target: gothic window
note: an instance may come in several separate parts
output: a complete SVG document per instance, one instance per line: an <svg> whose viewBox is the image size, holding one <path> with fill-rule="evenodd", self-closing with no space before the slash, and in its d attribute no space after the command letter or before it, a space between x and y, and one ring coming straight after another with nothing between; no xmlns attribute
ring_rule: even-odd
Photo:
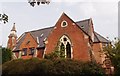
<svg viewBox="0 0 120 76"><path fill-rule="evenodd" d="M65 21L62 21L61 26L61 27L65 27L69 24Z"/></svg>
<svg viewBox="0 0 120 76"><path fill-rule="evenodd" d="M67 58L71 58L71 44L70 46L69 42L67 42L66 49L66 54Z"/></svg>
<svg viewBox="0 0 120 76"><path fill-rule="evenodd" d="M72 52L71 42L69 38L65 35L63 35L60 39L60 56L63 57L68 58L72 58L73 57Z"/></svg>

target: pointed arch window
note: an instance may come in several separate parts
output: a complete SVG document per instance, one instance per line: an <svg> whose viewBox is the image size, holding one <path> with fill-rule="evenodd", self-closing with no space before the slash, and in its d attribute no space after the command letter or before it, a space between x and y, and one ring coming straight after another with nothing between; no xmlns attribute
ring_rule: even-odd
<svg viewBox="0 0 120 76"><path fill-rule="evenodd" d="M60 56L66 58L72 58L73 56L72 52L73 52L71 45L71 42L68 36L64 35L60 38Z"/></svg>

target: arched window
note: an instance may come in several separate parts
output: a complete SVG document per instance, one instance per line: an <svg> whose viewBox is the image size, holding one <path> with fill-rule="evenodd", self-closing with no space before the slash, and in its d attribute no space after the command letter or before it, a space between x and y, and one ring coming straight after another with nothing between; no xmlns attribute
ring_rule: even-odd
<svg viewBox="0 0 120 76"><path fill-rule="evenodd" d="M64 35L60 38L60 57L71 58L73 57L72 53L73 51L71 46L71 42L68 36Z"/></svg>

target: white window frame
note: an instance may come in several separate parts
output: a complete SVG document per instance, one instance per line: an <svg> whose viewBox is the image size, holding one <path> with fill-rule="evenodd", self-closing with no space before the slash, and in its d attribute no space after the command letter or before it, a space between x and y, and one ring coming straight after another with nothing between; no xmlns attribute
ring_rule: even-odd
<svg viewBox="0 0 120 76"><path fill-rule="evenodd" d="M61 27L67 27L66 26L68 25L67 21L66 21L65 20L61 22ZM64 22L66 22L66 25L64 26L63 25Z"/></svg>
<svg viewBox="0 0 120 76"><path fill-rule="evenodd" d="M63 43L65 47L65 59L66 57L66 47L68 41L71 46L71 59L73 59L73 51L72 44L69 38L67 37L69 36L63 35L60 39L60 46L62 42ZM68 39L67 40L65 43L63 39L64 38Z"/></svg>

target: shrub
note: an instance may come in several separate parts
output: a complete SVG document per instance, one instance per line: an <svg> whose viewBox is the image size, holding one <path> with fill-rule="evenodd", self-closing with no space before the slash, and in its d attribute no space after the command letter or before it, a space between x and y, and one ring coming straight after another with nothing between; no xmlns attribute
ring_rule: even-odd
<svg viewBox="0 0 120 76"><path fill-rule="evenodd" d="M6 48L2 48L2 63L4 63L11 60L12 56L11 50Z"/></svg>
<svg viewBox="0 0 120 76"><path fill-rule="evenodd" d="M52 59L54 60L42 59L42 60L35 58L31 58L33 59L24 60L20 59L7 62L4 64L3 65L3 76L8 76L12 74L15 74L16 76L27 74L36 74L41 76L41 75L45 76L52 75L56 76L60 75L71 76L89 76L87 75L91 76L96 75L100 76L104 76L105 74L103 69L98 64L90 62L82 62L74 60L68 59Z"/></svg>

